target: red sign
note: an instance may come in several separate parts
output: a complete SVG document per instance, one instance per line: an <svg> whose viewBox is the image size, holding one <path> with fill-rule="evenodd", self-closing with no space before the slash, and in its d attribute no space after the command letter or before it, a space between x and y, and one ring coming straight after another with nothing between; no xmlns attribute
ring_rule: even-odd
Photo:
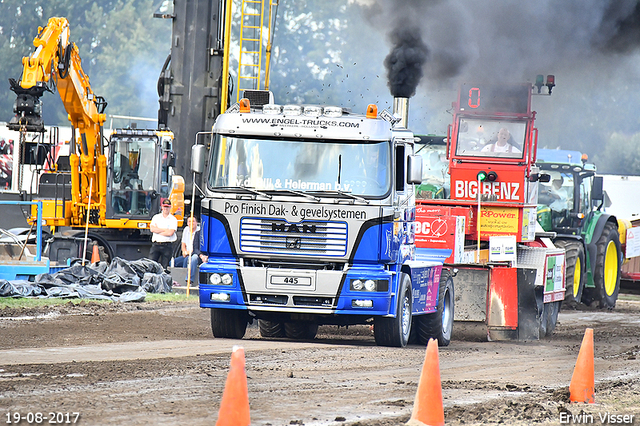
<svg viewBox="0 0 640 426"><path fill-rule="evenodd" d="M485 198L495 201L523 204L527 202L525 194L525 183L524 170L507 170L485 169L497 172L498 179L494 181L488 181L478 182L477 175L480 168L477 164L471 169L456 167L451 170L451 198L459 200L477 200L478 192Z"/></svg>

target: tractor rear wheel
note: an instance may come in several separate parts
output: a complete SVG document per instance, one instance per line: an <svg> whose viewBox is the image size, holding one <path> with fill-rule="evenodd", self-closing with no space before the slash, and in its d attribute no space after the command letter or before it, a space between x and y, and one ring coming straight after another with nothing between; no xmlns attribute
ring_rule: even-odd
<svg viewBox="0 0 640 426"><path fill-rule="evenodd" d="M585 251L582 242L575 240L557 240L553 243L559 248L564 248L566 253L565 255L566 273L565 275L566 289L564 300L561 305L564 307L575 308L581 303L584 287L585 277L584 268L586 264L585 259Z"/></svg>
<svg viewBox="0 0 640 426"><path fill-rule="evenodd" d="M620 286L621 252L620 241L618 231L616 225L612 223L607 223L604 228L602 233L596 244L597 248L594 281L595 288L586 288L583 297L583 303L590 304L596 301L600 308L614 309L617 300Z"/></svg>

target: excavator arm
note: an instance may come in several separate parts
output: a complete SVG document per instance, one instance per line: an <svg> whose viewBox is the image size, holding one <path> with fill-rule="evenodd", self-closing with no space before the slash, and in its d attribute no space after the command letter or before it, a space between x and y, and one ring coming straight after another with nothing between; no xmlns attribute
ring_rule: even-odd
<svg viewBox="0 0 640 426"><path fill-rule="evenodd" d="M10 78L11 89L17 96L14 111L15 115L7 127L22 132L44 132L44 123L42 119L41 98L45 91L53 92L57 90L66 111L74 132L71 143L71 154L69 160L71 167L71 200L69 212L64 215L64 219L52 220L52 225L81 225L90 215L86 214L90 205L100 210L103 221L106 190L106 159L103 152L102 131L106 116L103 112L107 104L103 97L97 96L92 91L88 77L83 71L77 46L69 41L69 24L66 18L52 17L45 28L40 27L34 41L35 51L22 59L23 66L22 79L18 82ZM76 129L79 135L76 139Z"/></svg>

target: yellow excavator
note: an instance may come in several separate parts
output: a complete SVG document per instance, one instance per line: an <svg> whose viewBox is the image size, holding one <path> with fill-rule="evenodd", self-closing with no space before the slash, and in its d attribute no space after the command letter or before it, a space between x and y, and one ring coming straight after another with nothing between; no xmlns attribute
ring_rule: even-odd
<svg viewBox="0 0 640 426"><path fill-rule="evenodd" d="M14 111L15 115L8 125L10 129L20 131L23 141L28 133L44 132L41 98L46 91L59 93L73 130L68 156L58 156L52 169L40 173L38 191L32 198L43 201L43 220L45 225L52 227L52 237L49 243L48 255L51 260L61 262L69 258L87 257L87 240L91 240L90 249L97 244L102 259L109 260L117 256L127 259L146 257L150 246L149 224L153 215L160 211L161 198L171 198L173 212L182 227L184 208L184 178L172 173L175 162L173 133L169 130L118 129L112 133L107 141L103 134L104 113L107 103L104 98L93 93L87 75L83 72L78 47L70 41L68 20L61 17L52 17L44 28L40 27L34 40L35 52L23 58L23 72L19 82L10 79L11 89L17 96Z"/></svg>

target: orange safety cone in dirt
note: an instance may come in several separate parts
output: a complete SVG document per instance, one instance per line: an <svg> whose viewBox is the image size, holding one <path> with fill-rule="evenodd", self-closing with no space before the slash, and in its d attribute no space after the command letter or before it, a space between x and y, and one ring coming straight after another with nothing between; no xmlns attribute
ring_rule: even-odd
<svg viewBox="0 0 640 426"><path fill-rule="evenodd" d="M92 252L91 263L96 263L100 261L99 248L97 244L94 244L93 247Z"/></svg>
<svg viewBox="0 0 640 426"><path fill-rule="evenodd" d="M250 419L247 380L245 369L245 364L244 349L239 346L234 346L232 352L230 368L225 385L218 416L216 426L250 426Z"/></svg>
<svg viewBox="0 0 640 426"><path fill-rule="evenodd" d="M430 339L427 346L425 358L418 386L411 418L406 424L410 426L444 426L444 415L441 383L439 365L438 348L438 344L436 340Z"/></svg>
<svg viewBox="0 0 640 426"><path fill-rule="evenodd" d="M581 345L569 388L570 394L570 402L596 403L594 396L595 392L594 384L595 380L594 367L594 352L593 329L587 328Z"/></svg>

